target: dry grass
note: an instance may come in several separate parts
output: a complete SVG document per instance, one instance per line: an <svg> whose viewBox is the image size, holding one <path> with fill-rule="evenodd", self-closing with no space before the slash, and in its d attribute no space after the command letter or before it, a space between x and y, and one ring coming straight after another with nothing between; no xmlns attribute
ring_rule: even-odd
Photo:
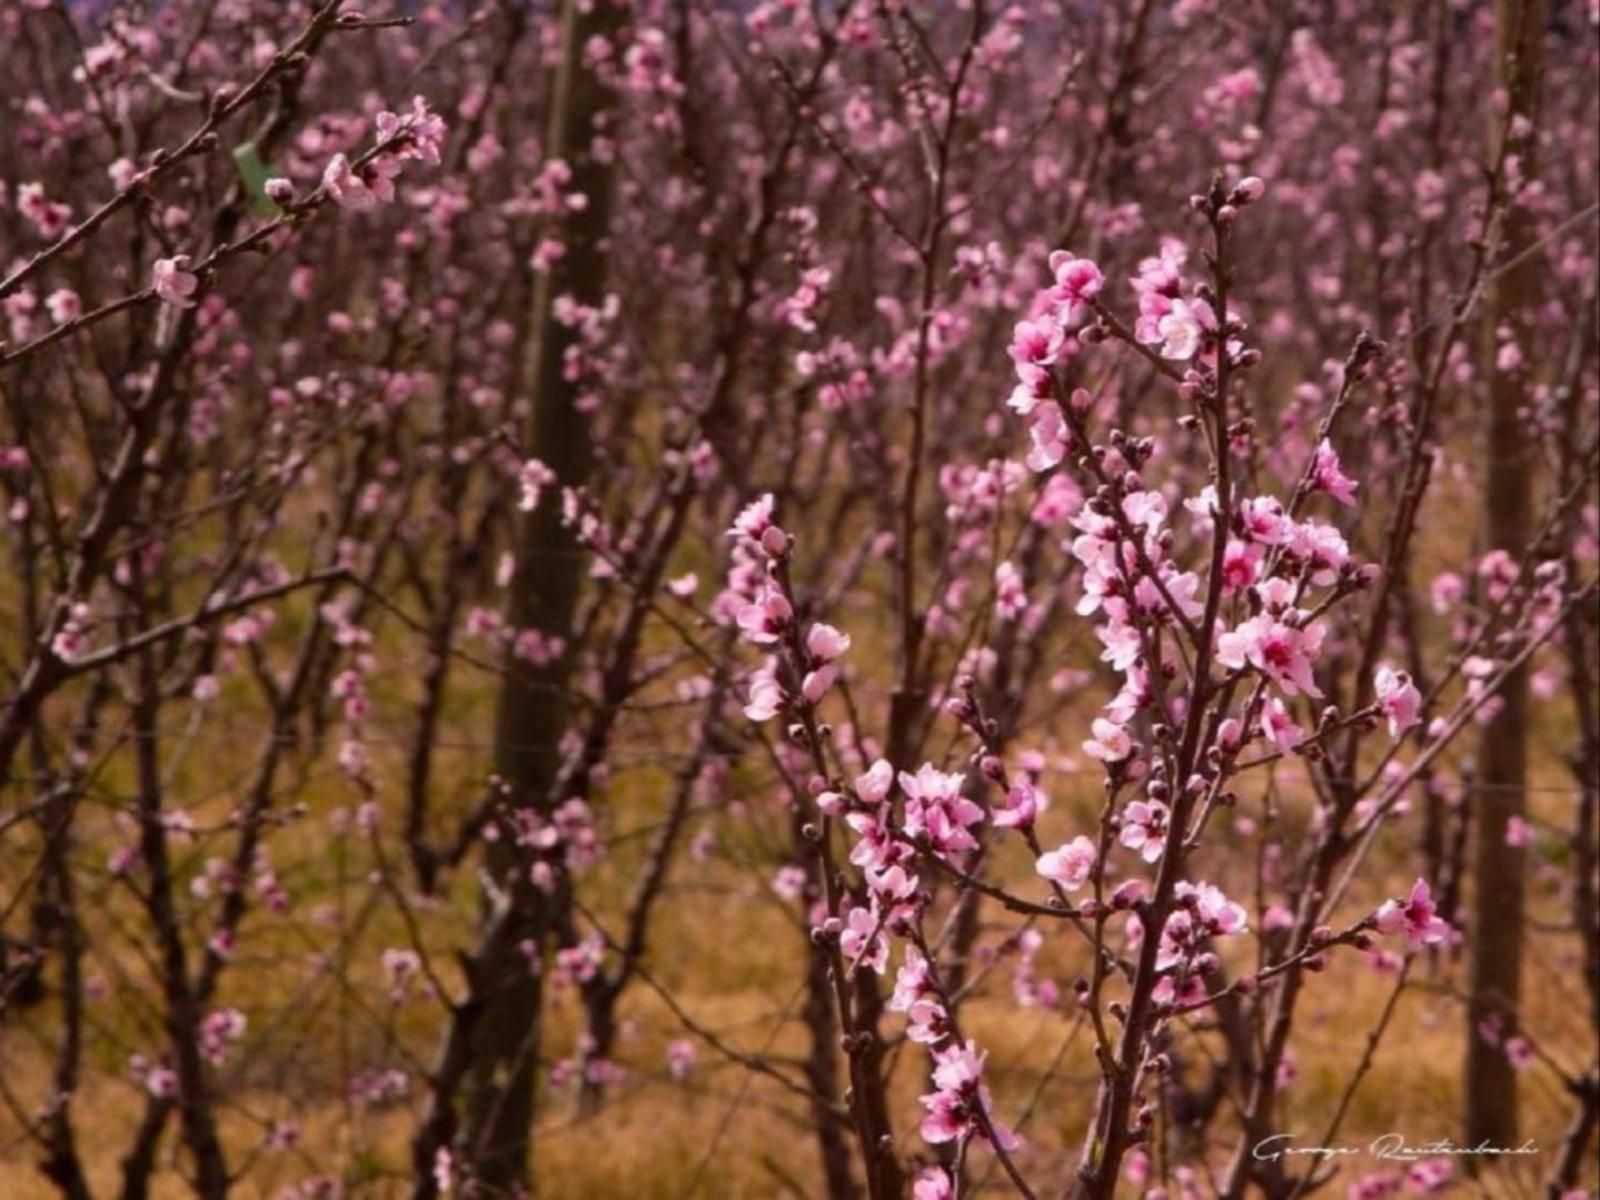
<svg viewBox="0 0 1600 1200"><path fill-rule="evenodd" d="M422 1062L430 1054L437 1011L423 998L393 1010L376 975L376 949L403 941L394 915L379 912L349 956L356 989L342 993L325 972L307 992L303 967L313 929L289 922L257 929L240 955L285 968L236 972L251 992L225 997L251 1013L255 1034L281 1009L284 1023L232 1077L226 1133L238 1162L269 1120L293 1116L304 1128L298 1150L261 1157L239 1189L240 1197L269 1196L317 1168L361 1180L360 1195L402 1195L411 1115L404 1107L370 1113L342 1101L340 1082L353 1068L399 1062L373 1030L382 1023ZM818 1190L814 1142L794 1096L704 1049L688 1084L672 1083L661 1069L665 1044L683 1032L661 999L640 983L623 1005L629 1031L618 1055L634 1072L596 1115L580 1116L570 1096L551 1096L542 1117L537 1154L541 1193L547 1200L684 1198L695 1180L699 1197L811 1196ZM651 961L662 984L695 1019L743 1049L798 1057L805 1049L794 969L802 938L791 917L760 885L771 868L741 868L725 860L677 870L677 893L655 934ZM1014 1115L1031 1106L1024 1163L1037 1179L1063 1178L1092 1103L1094 1081L1087 1037L1064 1013L1017 1009L1009 1002L1009 959L993 973L988 997L974 1001L963 1016L969 1032L989 1048L1000 1112ZM1358 1146L1391 1129L1416 1140L1450 1135L1458 1126L1462 1020L1449 991L1462 977L1462 963L1421 964L1352 1106L1340 1141ZM1393 983L1348 952L1308 992L1293 1044L1298 1076L1286 1091L1282 1128L1312 1139L1335 1108ZM76 1104L96 1192L114 1193L118 1167L143 1105L111 1044L150 1045L147 984L93 1011L102 1042ZM1546 932L1530 944L1528 1024L1547 1051L1570 1069L1594 1053L1570 938ZM1525 1128L1545 1152L1525 1170L1496 1177L1494 1195L1534 1195L1571 1108L1550 1071L1537 1065L1524 1076ZM19 1098L45 1095L49 1005L7 1027L0 1048L6 1090ZM53 1195L12 1130L0 1152L0 1198L26 1200ZM896 1076L903 1148L920 1150L913 1126L922 1068L920 1049L906 1045ZM469 925L473 901L469 880L424 922L443 946ZM285 873L309 888L313 863L328 876L328 840L307 830L295 836L308 871ZM577 1025L571 997L556 999L548 1045L557 1055L569 1051ZM1065 988L1079 966L1063 948L1041 963ZM170 1144L156 1197L184 1196ZM626 880L636 852L621 847L601 875ZM1390 890L1399 890L1409 870L1398 851L1384 868ZM1554 896L1540 890L1539 915L1559 919ZM303 899L338 911L338 892ZM1027 865L1010 849L1010 866L1021 884ZM359 895L353 859L347 906ZM1050 815L1065 827L1069 802ZM127 960L128 982L146 978Z"/></svg>

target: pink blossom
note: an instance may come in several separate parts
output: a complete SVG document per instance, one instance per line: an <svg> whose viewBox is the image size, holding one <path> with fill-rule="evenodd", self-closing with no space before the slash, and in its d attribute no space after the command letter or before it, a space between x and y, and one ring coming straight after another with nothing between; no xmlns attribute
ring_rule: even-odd
<svg viewBox="0 0 1600 1200"><path fill-rule="evenodd" d="M1148 1155L1144 1151L1135 1149L1127 1155L1124 1166L1124 1175L1128 1182L1138 1188L1142 1188L1149 1176L1150 1162Z"/></svg>
<svg viewBox="0 0 1600 1200"><path fill-rule="evenodd" d="M760 543L764 535L773 525L774 498L771 493L766 493L744 507L737 516L730 531L730 536L746 539L752 542Z"/></svg>
<svg viewBox="0 0 1600 1200"><path fill-rule="evenodd" d="M983 818L983 810L963 794L965 779L963 774L940 772L930 764L924 764L915 775L902 771L898 778L905 800L905 835L914 841L925 837L938 853L945 856L977 848L977 842L968 829Z"/></svg>
<svg viewBox="0 0 1600 1200"><path fill-rule="evenodd" d="M1033 446L1027 457L1027 464L1034 472L1043 472L1059 464L1066 456L1072 444L1071 435L1059 405L1052 401L1041 401L1033 411L1033 420L1028 432Z"/></svg>
<svg viewBox="0 0 1600 1200"><path fill-rule="evenodd" d="M1503 1049L1507 1059L1515 1070L1523 1070L1537 1062L1537 1051L1532 1041L1523 1036L1512 1036L1505 1041Z"/></svg>
<svg viewBox="0 0 1600 1200"><path fill-rule="evenodd" d="M850 650L851 637L830 625L819 623L812 626L807 632L806 647L809 654L819 661L828 662L838 658Z"/></svg>
<svg viewBox="0 0 1600 1200"><path fill-rule="evenodd" d="M1428 881L1418 878L1406 901L1388 900L1375 912L1375 926L1381 933L1390 934L1404 930L1411 950L1443 942L1451 932L1451 926L1437 915Z"/></svg>
<svg viewBox="0 0 1600 1200"><path fill-rule="evenodd" d="M1273 905L1268 907L1262 916L1262 928L1270 933L1292 929L1295 923L1294 913L1280 905Z"/></svg>
<svg viewBox="0 0 1600 1200"><path fill-rule="evenodd" d="M1412 1189L1425 1193L1442 1190L1450 1181L1454 1170L1451 1160L1446 1157L1440 1157L1413 1164L1407 1172L1407 1182Z"/></svg>
<svg viewBox="0 0 1600 1200"><path fill-rule="evenodd" d="M512 643L512 653L517 658L537 666L545 666L560 659L566 648L565 638L547 636L537 629L529 628L517 631Z"/></svg>
<svg viewBox="0 0 1600 1200"><path fill-rule="evenodd" d="M993 810L992 823L998 828L1030 828L1036 819L1039 809L1038 794L1033 784L1025 780L1019 780L1008 790L1006 806Z"/></svg>
<svg viewBox="0 0 1600 1200"><path fill-rule="evenodd" d="M195 302L192 298L199 285L198 277L186 269L190 258L186 255L179 255L156 260L152 268L152 288L161 301L173 307L184 308L192 307Z"/></svg>
<svg viewBox="0 0 1600 1200"><path fill-rule="evenodd" d="M1262 614L1250 619L1217 639L1217 657L1222 664L1234 670L1244 669L1247 665L1255 668L1292 696L1302 691L1315 698L1323 695L1313 677L1312 666L1320 650L1323 637L1322 627L1316 623L1301 629Z"/></svg>
<svg viewBox="0 0 1600 1200"><path fill-rule="evenodd" d="M1248 928L1247 916L1243 906L1228 899L1218 887L1204 882L1194 885L1181 880L1177 886L1178 897L1191 902L1206 934L1213 937L1242 933Z"/></svg>
<svg viewBox="0 0 1600 1200"><path fill-rule="evenodd" d="M1057 250L1049 256L1049 265L1055 280L1055 287L1051 293L1052 298L1070 310L1086 304L1102 291L1105 279L1099 267L1091 260L1076 257L1065 251Z"/></svg>
<svg viewBox="0 0 1600 1200"><path fill-rule="evenodd" d="M1160 353L1165 358L1177 360L1190 360L1199 351L1204 334L1217 326L1215 314L1207 302L1199 299L1189 301L1174 299L1167 313L1158 320L1156 327L1161 339Z"/></svg>
<svg viewBox="0 0 1600 1200"><path fill-rule="evenodd" d="M389 143L402 133L407 136L393 151L400 157L418 159L437 166L441 161L440 151L447 129L443 119L430 111L424 98L420 95L413 98L411 111L402 115L386 111L379 113L375 120L375 128L380 143Z"/></svg>
<svg viewBox="0 0 1600 1200"><path fill-rule="evenodd" d="M420 974L422 966L421 958L415 951L404 948L388 948L383 951L380 957L381 965L393 991L397 996L402 995L416 977Z"/></svg>
<svg viewBox="0 0 1600 1200"><path fill-rule="evenodd" d="M1261 199L1267 187L1261 177L1250 175L1240 180L1235 186L1232 192L1232 199L1235 204L1246 204L1253 203Z"/></svg>
<svg viewBox="0 0 1600 1200"><path fill-rule="evenodd" d="M813 704L817 704L832 687L837 678L839 670L835 664L826 664L804 674L800 692L806 700Z"/></svg>
<svg viewBox="0 0 1600 1200"><path fill-rule="evenodd" d="M948 1030L948 1017L940 1003L927 961L916 947L907 945L903 962L897 973L894 988L887 1005L890 1011L907 1013L908 1021L907 1035L911 1040L932 1046L943 1040Z"/></svg>
<svg viewBox="0 0 1600 1200"><path fill-rule="evenodd" d="M1295 525L1284 513L1280 502L1274 497L1258 497L1243 500L1237 507L1237 518L1245 533L1251 540L1266 545L1279 545L1289 540Z"/></svg>
<svg viewBox="0 0 1600 1200"><path fill-rule="evenodd" d="M793 620L793 609L782 593L773 588L766 588L755 602L741 607L736 615L737 623L748 640L759 645L775 644Z"/></svg>
<svg viewBox="0 0 1600 1200"><path fill-rule="evenodd" d="M226 1008L210 1012L202 1023L200 1040L202 1055L215 1066L225 1062L232 1045L242 1037L247 1025L246 1017L236 1008Z"/></svg>
<svg viewBox="0 0 1600 1200"><path fill-rule="evenodd" d="M557 476L551 468L538 459L529 459L521 467L518 479L521 489L519 508L525 512L534 511L538 506L543 490L557 481Z"/></svg>
<svg viewBox="0 0 1600 1200"><path fill-rule="evenodd" d="M1327 586L1336 581L1338 573L1350 560L1349 547L1344 535L1332 525L1314 521L1307 521L1294 527L1287 543L1289 552L1314 566L1312 581L1321 586Z"/></svg>
<svg viewBox="0 0 1600 1200"><path fill-rule="evenodd" d="M803 895L806 879L804 869L793 864L789 864L782 867L776 872L770 885L775 895L782 899L791 901L799 899Z"/></svg>
<svg viewBox="0 0 1600 1200"><path fill-rule="evenodd" d="M1139 852L1145 862L1154 863L1163 855L1169 812L1165 804L1157 801L1133 801L1128 804L1123 814L1119 839L1122 845Z"/></svg>
<svg viewBox="0 0 1600 1200"><path fill-rule="evenodd" d="M925 1169L917 1178L913 1187L912 1200L952 1200L955 1194L953 1185L949 1175L942 1167L932 1166Z"/></svg>
<svg viewBox="0 0 1600 1200"><path fill-rule="evenodd" d="M668 1043L666 1050L666 1058L669 1077L676 1081L681 1082L687 1078L695 1065L697 1054L695 1045L686 1039L676 1039Z"/></svg>
<svg viewBox="0 0 1600 1200"><path fill-rule="evenodd" d="M1466 585L1460 575L1454 572L1445 571L1435 577L1429 588L1431 606L1436 614L1445 615L1461 601L1466 591Z"/></svg>
<svg viewBox="0 0 1600 1200"><path fill-rule="evenodd" d="M377 208L380 199L351 165L346 155L342 153L333 156L326 166L322 178L322 187L339 206L354 212L367 212Z"/></svg>
<svg viewBox="0 0 1600 1200"><path fill-rule="evenodd" d="M1060 885L1064 890L1075 891L1086 882L1093 870L1097 857L1096 845L1087 837L1080 835L1059 847L1040 856L1036 863L1036 874Z"/></svg>
<svg viewBox="0 0 1600 1200"><path fill-rule="evenodd" d="M1315 486L1331 495L1342 504L1353 507L1356 502L1355 494L1358 484L1342 472L1339 456L1329 441L1325 438L1317 445L1313 466L1312 479Z"/></svg>
<svg viewBox="0 0 1600 1200"><path fill-rule="evenodd" d="M887 796L895 781L895 774L892 766L886 760L878 759L871 766L868 771L856 778L853 784L853 790L861 803L870 806L880 805Z"/></svg>
<svg viewBox="0 0 1600 1200"><path fill-rule="evenodd" d="M1152 991L1152 998L1156 1003L1177 1006L1196 1005L1203 1002L1207 993L1204 981L1199 972L1184 970L1164 975Z"/></svg>
<svg viewBox="0 0 1600 1200"><path fill-rule="evenodd" d="M1136 528L1141 528L1153 533L1158 531L1165 522L1168 512L1167 500L1160 492L1148 490L1131 492L1123 498L1121 507L1128 522Z"/></svg>
<svg viewBox="0 0 1600 1200"><path fill-rule="evenodd" d="M840 948L849 964L867 967L879 974L883 974L887 966L889 950L888 940L883 936L884 921L875 904L869 907L853 906L845 915L843 928L840 934Z"/></svg>
<svg viewBox="0 0 1600 1200"><path fill-rule="evenodd" d="M1010 1151L1021 1144L1008 1129L993 1120L989 1092L982 1079L985 1056L977 1050L976 1043L969 1041L964 1045L951 1045L936 1051L933 1081L936 1091L922 1096L921 1102L928 1112L921 1125L921 1134L930 1144L940 1144L973 1133L988 1137L978 1116L985 1115L1001 1146Z"/></svg>
<svg viewBox="0 0 1600 1200"><path fill-rule="evenodd" d="M1532 845L1535 841L1533 827L1521 816L1511 815L1506 821L1504 837L1505 845L1524 848Z"/></svg>
<svg viewBox="0 0 1600 1200"><path fill-rule="evenodd" d="M1248 543L1230 539L1225 549L1222 570L1222 587L1225 595L1230 595L1253 586L1259 579L1265 552L1261 544L1253 542Z"/></svg>
<svg viewBox="0 0 1600 1200"><path fill-rule="evenodd" d="M1056 322L1042 319L1035 321L1026 320L1016 323L1009 351L1014 363L1019 367L1027 366L1043 368L1054 364L1060 355L1065 341L1065 333Z"/></svg>
<svg viewBox="0 0 1600 1200"><path fill-rule="evenodd" d="M762 671L753 676L750 683L748 699L743 711L747 718L758 723L768 720L783 710L787 702L787 698L782 688L770 671Z"/></svg>
<svg viewBox="0 0 1600 1200"><path fill-rule="evenodd" d="M1304 730L1294 722L1285 704L1278 697L1270 697L1262 707L1261 722L1263 732L1279 751L1286 754L1295 750L1305 739Z"/></svg>
<svg viewBox="0 0 1600 1200"><path fill-rule="evenodd" d="M441 1193L448 1194L453 1190L455 1175L455 1161L451 1150L445 1146L440 1146L436 1150L432 1166L432 1174L435 1185Z"/></svg>
<svg viewBox="0 0 1600 1200"><path fill-rule="evenodd" d="M61 288L51 293L44 301L53 321L60 324L72 321L82 314L83 310L82 302L77 292L67 288Z"/></svg>
<svg viewBox="0 0 1600 1200"><path fill-rule="evenodd" d="M1107 763L1121 762L1132 753L1132 741L1125 729L1111 721L1097 717L1092 722L1093 738L1082 743L1084 752L1094 758Z"/></svg>
<svg viewBox="0 0 1600 1200"><path fill-rule="evenodd" d="M52 640L51 645L52 652L65 663L76 663L87 653L90 643L90 634L94 621L92 609L87 604L77 603L70 607L68 617Z"/></svg>
<svg viewBox="0 0 1600 1200"><path fill-rule="evenodd" d="M157 1066L149 1070L145 1076L145 1086L150 1095L159 1099L171 1099L178 1094L178 1077L174 1070L165 1066Z"/></svg>
<svg viewBox="0 0 1600 1200"><path fill-rule="evenodd" d="M1001 562L994 571L996 616L1002 621L1014 619L1026 609L1027 603L1021 573L1013 563L1008 560Z"/></svg>
<svg viewBox="0 0 1600 1200"><path fill-rule="evenodd" d="M1006 400L1008 406L1023 417L1031 415L1039 404L1048 400L1052 394L1053 378L1049 370L1045 367L1024 364L1017 367L1018 382Z"/></svg>
<svg viewBox="0 0 1600 1200"><path fill-rule="evenodd" d="M1407 730L1419 723L1422 698L1407 672L1394 670L1386 665L1378 669L1374 682L1375 693L1380 710L1387 719L1391 736L1397 738Z"/></svg>
<svg viewBox="0 0 1600 1200"><path fill-rule="evenodd" d="M55 241L65 233L71 221L72 211L70 206L62 202L47 200L42 183L33 182L19 185L16 194L16 207L20 214L32 224L41 237L49 241Z"/></svg>

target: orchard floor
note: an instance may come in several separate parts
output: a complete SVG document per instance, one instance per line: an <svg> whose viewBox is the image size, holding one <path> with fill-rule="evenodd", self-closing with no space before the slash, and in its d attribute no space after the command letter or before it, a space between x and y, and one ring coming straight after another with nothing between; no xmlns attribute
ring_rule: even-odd
<svg viewBox="0 0 1600 1200"><path fill-rule="evenodd" d="M544 1200L812 1197L820 1194L815 1142L795 1097L702 1046L687 1081L672 1081L665 1071L665 1045L685 1033L659 997L639 982L623 1004L628 1028L616 1056L630 1071L594 1113L581 1115L571 1091L545 1096L535 1162ZM403 1196L412 1113L405 1105L365 1108L343 1099L351 1073L377 1064L404 1065L358 1016L383 1004L383 985L370 965L388 935L375 923L349 968L362 987L340 990L330 980L287 998L280 1034L252 1046L229 1069L227 1140L235 1163L243 1161L269 1122L292 1118L302 1125L299 1145L255 1158L235 1195L270 1198L315 1172L340 1173L350 1196ZM683 866L678 870L678 896L652 940L651 962L679 1006L742 1050L797 1057L805 1051L793 965L801 943L792 918L746 871ZM998 1112L1021 1125L1027 1144L1018 1161L1046 1196L1066 1176L1094 1098L1087 1033L1062 1012L1011 1005L1011 958L994 970L987 993L963 1011L967 1032L989 1049ZM1419 960L1337 1142L1363 1148L1381 1133L1399 1133L1415 1145L1458 1131L1464 1023L1456 991L1466 963ZM1282 1130L1314 1144L1335 1108L1394 984L1356 952L1344 952L1308 991L1294 1040L1295 1074L1283 1093ZM1575 1071L1595 1052L1573 940L1557 930L1535 936L1527 959L1528 1027L1551 1060ZM78 1126L96 1196L117 1194L120 1165L145 1101L102 1044L77 1098ZM1540 1153L1453 1192L1508 1197L1539 1196L1572 1109L1549 1065L1535 1062L1522 1074L1523 1128ZM46 1093L50 1059L39 1036L52 1027L48 1003L0 1028L0 1079L19 1106ZM0 1111L0 1200L39 1200L57 1194L36 1170L13 1115ZM438 1009L419 996L384 1013L392 1033L421 1064L431 1055ZM913 1125L923 1073L920 1048L901 1042L898 1072L899 1144L908 1156L924 1152ZM429 917L441 944L470 926L470 887ZM90 1015L106 1041L136 1041L141 1014L109 1006ZM547 1046L557 1055L570 1052L575 1026L572 998L556 999ZM188 1195L170 1135L154 1194L157 1200ZM1560 896L1537 879L1529 881L1539 915L1560 924ZM1040 973L1068 988L1077 965L1045 951ZM259 995L228 998L252 1013L253 1036L274 1008ZM1384 1167L1361 1153L1327 1193L1341 1195L1358 1173ZM1410 882L1397 854L1388 874L1396 893ZM996 1170L978 1195L1009 1194ZM974 1150L975 1179L990 1171L989 1155ZM306 932L296 930L279 949L288 960ZM1211 1161L1220 1170L1231 1147L1219 1140ZM620 853L601 870L627 872L627 854ZM273 953L257 938L247 952ZM1205 1070L1190 1054L1191 1078Z"/></svg>

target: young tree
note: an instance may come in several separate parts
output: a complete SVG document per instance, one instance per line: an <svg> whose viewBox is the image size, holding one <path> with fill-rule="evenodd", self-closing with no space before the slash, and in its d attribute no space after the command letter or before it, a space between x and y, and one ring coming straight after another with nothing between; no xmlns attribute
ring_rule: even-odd
<svg viewBox="0 0 1600 1200"><path fill-rule="evenodd" d="M1525 852L1507 832L1512 821L1524 819L1530 715L1527 670L1510 675L1500 693L1497 711L1481 732L1473 800L1473 911L1469 926L1472 963L1464 1088L1464 1142L1512 1146L1517 1137L1517 1075L1502 1046L1519 1021L1523 966ZM1493 281L1484 316L1484 372L1489 381L1489 411L1484 433L1484 537L1490 553L1518 554L1531 537L1535 442L1528 417L1527 373L1519 368L1531 348L1530 315L1538 300L1540 271L1528 252L1535 235L1533 221L1522 205L1508 204L1502 243L1509 266ZM1505 114L1495 118L1496 155L1515 164L1507 185L1525 188L1537 178L1542 52L1547 19L1543 0L1501 0L1496 5L1496 79L1506 98Z"/></svg>

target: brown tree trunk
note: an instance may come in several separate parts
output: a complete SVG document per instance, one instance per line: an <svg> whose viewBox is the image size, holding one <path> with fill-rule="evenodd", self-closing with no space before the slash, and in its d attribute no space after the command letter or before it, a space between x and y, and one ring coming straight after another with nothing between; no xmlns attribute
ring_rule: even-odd
<svg viewBox="0 0 1600 1200"><path fill-rule="evenodd" d="M1524 810L1528 692L1526 667L1509 676L1500 694L1503 707L1484 728L1479 747L1475 808L1474 895L1470 926L1471 968L1464 1089L1465 1144L1513 1145L1517 1134L1517 1079L1502 1044L1517 1023L1522 958L1524 853L1506 842L1506 823ZM1489 377L1490 409L1486 445L1485 531L1487 544L1520 557L1529 539L1533 449L1527 422L1518 412L1528 402L1526 321L1535 297L1539 264L1531 257L1493 282L1486 317L1485 369ZM1509 96L1511 112L1537 124L1541 41L1546 23L1544 0L1497 0L1497 81ZM1533 233L1525 210L1514 204L1507 213L1502 257L1511 258L1528 246ZM1509 327L1525 358L1520 371L1499 371L1495 361L1501 326ZM1534 172L1534 134L1509 149L1519 156L1524 179ZM1500 1037L1491 1041L1480 1032L1485 1023L1499 1025Z"/></svg>
<svg viewBox="0 0 1600 1200"><path fill-rule="evenodd" d="M562 366L576 333L552 316L555 297L569 295L585 306L601 303L606 282L606 236L611 208L612 170L589 153L598 123L611 105L610 93L583 61L584 48L594 37L613 38L622 26L623 10L615 0L563 0L561 65L552 85L546 155L572 166L572 186L587 202L565 225L566 254L540 280L535 294L528 379L531 402L530 452L557 474L559 488L582 487L590 478L594 456L588 417L575 405L583 383L566 379ZM525 1186L529 1162L542 990L524 947L542 952L562 901L561 890L549 895L530 885L527 861L511 838L490 845L489 869L511 907L504 920L493 920L474 973L482 1004L472 1020L464 1131L460 1149L467 1174L493 1195L512 1195ZM494 764L514 807L550 809L558 798L550 794L559 768L558 746L568 721L564 694L570 663L566 660L537 668L509 654L496 718ZM567 641L585 567L581 547L561 521L561 497L553 487L521 522L507 616L516 629L534 628Z"/></svg>

